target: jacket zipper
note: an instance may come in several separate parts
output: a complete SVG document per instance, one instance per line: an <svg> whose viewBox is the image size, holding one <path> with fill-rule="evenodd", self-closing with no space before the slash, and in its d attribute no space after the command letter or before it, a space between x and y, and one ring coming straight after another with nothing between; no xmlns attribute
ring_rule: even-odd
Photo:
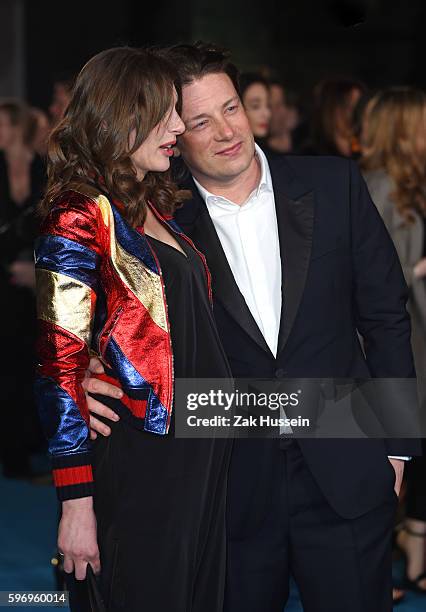
<svg viewBox="0 0 426 612"><path fill-rule="evenodd" d="M99 335L98 348L99 353L104 360L105 354L108 343L117 323L120 316L123 310L121 305L115 312L111 320L105 325L103 329ZM103 337L107 328L109 332L107 332L103 350L101 351L100 345Z"/></svg>

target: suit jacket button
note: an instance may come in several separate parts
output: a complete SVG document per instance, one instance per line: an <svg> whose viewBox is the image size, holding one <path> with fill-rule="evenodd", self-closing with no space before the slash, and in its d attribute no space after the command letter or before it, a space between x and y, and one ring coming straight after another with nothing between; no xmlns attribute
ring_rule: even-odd
<svg viewBox="0 0 426 612"><path fill-rule="evenodd" d="M280 368L278 368L275 372L275 377L278 378L283 378L285 375L285 373L284 369Z"/></svg>

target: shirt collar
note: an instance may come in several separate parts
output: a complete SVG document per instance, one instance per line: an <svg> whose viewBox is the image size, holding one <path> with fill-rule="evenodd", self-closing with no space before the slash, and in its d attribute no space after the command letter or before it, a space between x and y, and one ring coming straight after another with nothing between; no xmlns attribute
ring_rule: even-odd
<svg viewBox="0 0 426 612"><path fill-rule="evenodd" d="M258 185L255 190L251 193L247 199L247 201L251 199L254 196L258 197L262 192L273 192L272 179L268 162L264 153L260 147L255 143L255 153L260 162L261 170L261 177ZM222 196L218 196L206 189L193 177L194 182L202 198L208 205L217 204L218 202L231 204L235 206L235 203L231 202Z"/></svg>

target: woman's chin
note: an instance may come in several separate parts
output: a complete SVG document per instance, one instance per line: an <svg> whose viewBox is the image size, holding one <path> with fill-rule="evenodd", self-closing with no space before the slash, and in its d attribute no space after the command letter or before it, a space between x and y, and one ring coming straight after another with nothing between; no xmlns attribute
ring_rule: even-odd
<svg viewBox="0 0 426 612"><path fill-rule="evenodd" d="M158 172L163 172L167 171L170 167L170 158L163 156L163 159L156 161L156 162L151 169L151 171Z"/></svg>

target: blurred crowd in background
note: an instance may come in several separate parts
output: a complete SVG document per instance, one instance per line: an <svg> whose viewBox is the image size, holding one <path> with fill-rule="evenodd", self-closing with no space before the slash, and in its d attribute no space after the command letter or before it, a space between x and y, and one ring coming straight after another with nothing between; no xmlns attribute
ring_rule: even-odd
<svg viewBox="0 0 426 612"><path fill-rule="evenodd" d="M31 107L21 100L13 99L0 99L0 316L4 323L0 332L0 341L4 349L0 358L0 379L4 390L5 422L0 431L0 457L4 476L12 478L33 478L30 459L32 453L45 447L33 401L33 372L35 360L35 277L33 255L34 243L37 233L37 204L43 194L46 182L46 163L47 143L50 131L61 119L69 102L72 82L60 81L55 84L51 103L48 111ZM20 431L20 436L11 436L10 431Z"/></svg>
<svg viewBox="0 0 426 612"><path fill-rule="evenodd" d="M355 159L360 165L373 199L395 244L409 289L409 308L412 319L412 340L417 370L421 378L419 389L422 414L426 411L426 95L423 91L407 87L395 87L380 91L370 90L362 81L348 75L328 78L315 86L309 99L302 99L266 67L259 73L241 74L241 97L257 142L269 158L282 155L336 155ZM0 330L2 345L7 349L2 351L0 372L6 412L0 436L0 456L4 477L38 480L42 475L33 473L30 458L33 453L45 450L32 398L32 373L34 365L35 309L33 247L37 232L36 208L46 181L46 158L48 137L51 130L63 117L72 92L72 78L63 78L54 84L51 103L47 111L31 107L21 100L0 100L0 305L2 320L7 322ZM407 465L395 539L396 545L407 558L406 585L426 593L426 461L424 457L411 460ZM21 435L11 438L10 431L19 431ZM396 600L403 594L395 591Z"/></svg>

